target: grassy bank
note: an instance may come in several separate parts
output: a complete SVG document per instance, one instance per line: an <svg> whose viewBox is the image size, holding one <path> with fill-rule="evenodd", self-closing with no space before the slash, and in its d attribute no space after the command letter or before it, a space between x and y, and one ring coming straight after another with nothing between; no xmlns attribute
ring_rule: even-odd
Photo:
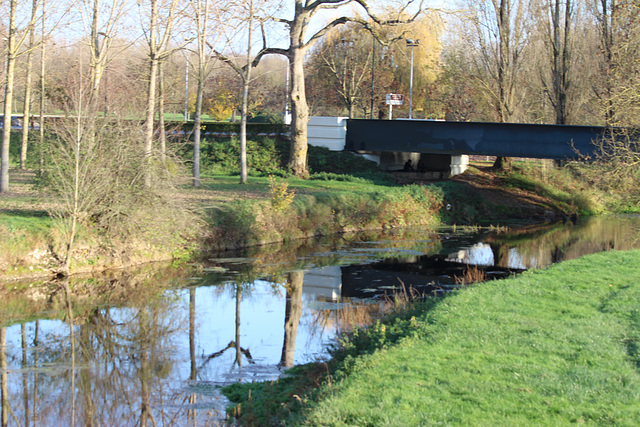
<svg viewBox="0 0 640 427"><path fill-rule="evenodd" d="M362 230L435 225L440 223L440 211L443 200L443 193L438 187L413 185L403 186L382 186L361 178L333 176L329 179L313 177L309 180L271 178L256 178L252 180L254 188L263 188L263 197L243 198L234 200L206 211L206 216L210 224L211 233L209 246L216 247L222 245L236 247L274 242L283 242L304 237L326 235ZM217 188L222 178L218 178L210 185L211 189Z"/></svg>
<svg viewBox="0 0 640 427"><path fill-rule="evenodd" d="M226 393L241 404L235 412L245 425L423 425L442 424L465 425L560 425L582 423L637 425L640 421L640 321L638 303L640 296L640 251L602 253L557 265L547 270L531 271L516 278L469 287L437 302L430 301L383 323L374 324L368 331L357 331L330 364L299 367L296 374L274 383L229 387Z"/></svg>
<svg viewBox="0 0 640 427"><path fill-rule="evenodd" d="M283 167L287 146L284 141L258 140L250 144L250 175L248 184L240 185L237 173L238 143L232 140L209 142L204 149L202 187L194 189L185 175L175 174L171 188L159 187L153 197L138 193L134 198L121 198L118 192L109 195L104 207L78 216L81 221L71 264L73 272L99 270L161 259L190 256L215 248L236 248L273 242L287 242L298 238L362 230L443 224L474 225L492 225L510 220L549 221L565 218L575 214L594 214L616 212L633 212L638 207L614 191L604 192L590 184L591 165L575 165L559 168L544 162L518 162L510 173L497 173L489 169L490 164L476 163L464 174L453 179L424 185L399 185L373 163L348 153L332 152L324 148L310 147L309 160L311 174L308 180L292 178ZM60 266L64 253L65 228L48 216L61 198L51 195L32 171L20 171L13 169L11 173L12 193L0 195L0 278L14 278L54 272ZM136 196L145 203L133 202Z"/></svg>

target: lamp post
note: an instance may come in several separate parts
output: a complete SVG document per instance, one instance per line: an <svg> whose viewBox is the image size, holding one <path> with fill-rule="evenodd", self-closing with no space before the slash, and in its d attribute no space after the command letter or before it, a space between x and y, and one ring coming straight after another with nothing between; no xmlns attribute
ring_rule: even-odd
<svg viewBox="0 0 640 427"><path fill-rule="evenodd" d="M413 53L413 49L414 47L419 45L419 40L406 39L406 45L407 47L411 47L411 57L410 80L410 92L409 115L409 119L412 119L412 99L413 77L413 60L414 56Z"/></svg>

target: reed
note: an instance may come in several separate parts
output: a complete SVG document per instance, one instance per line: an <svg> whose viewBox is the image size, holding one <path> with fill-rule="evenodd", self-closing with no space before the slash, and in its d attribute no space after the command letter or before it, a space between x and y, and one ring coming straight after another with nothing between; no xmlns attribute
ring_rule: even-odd
<svg viewBox="0 0 640 427"><path fill-rule="evenodd" d="M478 283L485 282L487 279L485 271L480 269L477 265L471 265L466 267L464 271L462 277L454 276L456 283L460 285L470 285L474 283Z"/></svg>

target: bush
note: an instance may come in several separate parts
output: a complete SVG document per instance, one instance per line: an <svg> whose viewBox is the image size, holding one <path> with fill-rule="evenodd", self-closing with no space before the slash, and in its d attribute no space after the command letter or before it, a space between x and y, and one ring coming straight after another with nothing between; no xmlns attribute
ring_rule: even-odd
<svg viewBox="0 0 640 427"><path fill-rule="evenodd" d="M275 124L279 124L284 125L284 117L282 114L270 113L256 113L247 121L250 123L258 123Z"/></svg>
<svg viewBox="0 0 640 427"><path fill-rule="evenodd" d="M236 174L240 174L240 140L235 137L231 138L220 138L212 139L206 138L202 141L201 150L203 169L209 173ZM282 143L272 138L262 137L257 137L247 140L247 163L250 175L262 175L275 174L282 171L284 162L282 152L283 152Z"/></svg>
<svg viewBox="0 0 640 427"><path fill-rule="evenodd" d="M377 164L362 157L349 152L339 151L332 151L325 147L309 146L309 167L311 175L317 175L322 176L323 173L332 174L332 176L342 176L346 175L365 179L371 182L379 184L389 184L393 181L390 175L380 170Z"/></svg>
<svg viewBox="0 0 640 427"><path fill-rule="evenodd" d="M267 134L278 134L283 135L288 132L288 127L281 122L273 121L264 121L262 122L248 123L246 130L248 135ZM240 130L240 123L222 122L208 122L200 124L203 133L235 134L239 136ZM186 133L192 132L193 128L193 122L190 122L182 124L182 130Z"/></svg>

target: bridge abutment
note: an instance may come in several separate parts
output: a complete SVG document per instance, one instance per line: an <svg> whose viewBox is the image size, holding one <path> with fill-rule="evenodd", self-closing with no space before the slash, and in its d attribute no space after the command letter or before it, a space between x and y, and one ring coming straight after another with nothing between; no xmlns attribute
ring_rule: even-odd
<svg viewBox="0 0 640 427"><path fill-rule="evenodd" d="M414 172L402 172L407 174L412 173L416 175L415 180L441 179L460 174L467 169L469 161L469 155L458 155L393 151L357 151L357 154L377 163L382 170L396 172L403 171L405 164L410 158ZM348 117L323 117L315 116L310 118L308 129L308 143L315 146L323 146L335 151L341 151L345 149L345 140ZM421 159L422 167L418 167ZM394 141L389 141L391 146Z"/></svg>

